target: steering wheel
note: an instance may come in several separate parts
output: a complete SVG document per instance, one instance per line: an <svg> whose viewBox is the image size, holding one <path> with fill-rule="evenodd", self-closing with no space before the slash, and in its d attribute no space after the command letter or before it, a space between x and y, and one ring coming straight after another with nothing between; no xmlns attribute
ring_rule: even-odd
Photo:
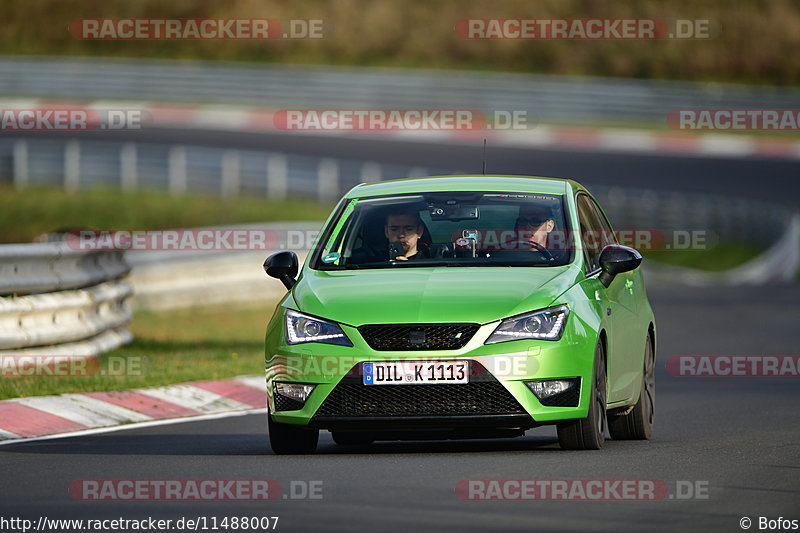
<svg viewBox="0 0 800 533"><path fill-rule="evenodd" d="M538 243L526 240L517 241L518 244L526 246L531 246L543 255L547 261L553 261L554 259L552 253L543 246Z"/></svg>

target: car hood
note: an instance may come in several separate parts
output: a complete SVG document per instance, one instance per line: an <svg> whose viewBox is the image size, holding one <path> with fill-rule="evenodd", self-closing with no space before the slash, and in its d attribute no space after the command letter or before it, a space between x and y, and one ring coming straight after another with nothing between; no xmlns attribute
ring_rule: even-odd
<svg viewBox="0 0 800 533"><path fill-rule="evenodd" d="M292 292L299 311L353 326L380 323L470 322L484 324L507 317L548 306L576 282L579 270L568 265L561 267L424 267L344 271L323 271L306 269Z"/></svg>

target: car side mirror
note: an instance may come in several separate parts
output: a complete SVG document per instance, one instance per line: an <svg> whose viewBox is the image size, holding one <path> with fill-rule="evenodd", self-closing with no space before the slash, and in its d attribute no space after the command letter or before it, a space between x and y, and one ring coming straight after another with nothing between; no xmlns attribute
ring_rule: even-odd
<svg viewBox="0 0 800 533"><path fill-rule="evenodd" d="M298 271L298 256L292 251L283 251L270 255L264 262L263 267L267 275L280 280L289 291L296 282L296 278Z"/></svg>
<svg viewBox="0 0 800 533"><path fill-rule="evenodd" d="M642 263L642 257L640 253L632 248L620 245L607 245L601 252L599 259L599 263L602 271L599 277L599 279L606 288L610 285L616 275L636 269Z"/></svg>

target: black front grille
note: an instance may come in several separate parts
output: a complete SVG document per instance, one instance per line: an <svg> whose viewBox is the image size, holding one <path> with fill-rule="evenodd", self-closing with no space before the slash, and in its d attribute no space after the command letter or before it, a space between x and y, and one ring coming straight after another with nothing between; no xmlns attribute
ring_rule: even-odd
<svg viewBox="0 0 800 533"><path fill-rule="evenodd" d="M440 324L404 324L366 325L358 328L359 332L372 349L380 351L442 350L453 350L462 348L469 341L479 328L479 324L461 323L444 323Z"/></svg>
<svg viewBox="0 0 800 533"><path fill-rule="evenodd" d="M301 402L293 398L290 398L276 392L274 394L274 403L276 411L289 411L302 409L304 405L304 402Z"/></svg>
<svg viewBox="0 0 800 533"><path fill-rule="evenodd" d="M472 362L473 366L479 366L482 372L476 372L472 369L471 375L479 375L467 384L366 385L362 385L359 378L346 378L330 393L317 412L317 416L440 416L526 414L524 409L503 385L477 363Z"/></svg>

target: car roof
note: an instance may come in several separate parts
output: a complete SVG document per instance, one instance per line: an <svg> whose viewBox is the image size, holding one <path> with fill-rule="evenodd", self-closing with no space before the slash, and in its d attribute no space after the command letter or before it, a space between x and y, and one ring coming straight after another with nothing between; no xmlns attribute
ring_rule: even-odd
<svg viewBox="0 0 800 533"><path fill-rule="evenodd" d="M566 194L570 189L579 190L585 189L578 183L569 179L530 176L487 175L448 175L401 179L359 184L347 193L346 198L359 198L399 194L455 191L540 193L545 194Z"/></svg>

